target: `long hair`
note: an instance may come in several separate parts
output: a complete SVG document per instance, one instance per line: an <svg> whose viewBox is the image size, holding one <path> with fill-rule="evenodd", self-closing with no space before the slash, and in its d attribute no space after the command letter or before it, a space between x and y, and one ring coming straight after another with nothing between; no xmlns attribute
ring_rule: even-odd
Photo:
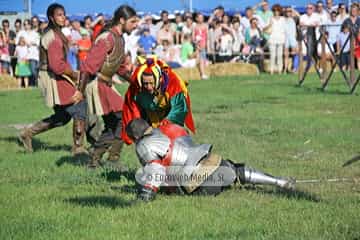
<svg viewBox="0 0 360 240"><path fill-rule="evenodd" d="M62 5L57 3L54 3L50 5L49 6L47 9L48 27L49 29L53 29L53 30L57 29L61 29L62 28L58 25L57 25L55 21L50 18L54 18L55 11L56 9L60 9L64 11L64 15L65 13L65 9Z"/></svg>
<svg viewBox="0 0 360 240"><path fill-rule="evenodd" d="M50 29L57 33L63 41L65 49L68 49L68 41L64 34L63 34L61 30L61 26L60 26L55 22L54 17L55 11L56 9L60 9L63 10L65 15L66 15L65 9L63 5L56 3L54 3L48 6L47 10L48 25L45 31L46 32L50 30Z"/></svg>
<svg viewBox="0 0 360 240"><path fill-rule="evenodd" d="M131 18L132 17L137 15L135 10L131 7L127 5L122 5L116 9L111 20L111 22L106 24L101 31L99 35L102 33L107 31L113 27L119 24L120 20L120 18L124 18L122 19L127 20Z"/></svg>
<svg viewBox="0 0 360 240"><path fill-rule="evenodd" d="M122 5L116 9L113 15L111 22L111 26L115 26L116 25L120 22L120 18L122 18L125 20L127 20L131 18L132 17L137 15L135 10L131 7L127 5Z"/></svg>

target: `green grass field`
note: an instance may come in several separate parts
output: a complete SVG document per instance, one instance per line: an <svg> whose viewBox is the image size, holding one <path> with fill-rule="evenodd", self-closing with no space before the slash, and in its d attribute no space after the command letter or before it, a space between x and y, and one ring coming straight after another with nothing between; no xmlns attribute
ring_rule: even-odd
<svg viewBox="0 0 360 240"><path fill-rule="evenodd" d="M360 239L360 181L360 161L343 168L342 163L359 153L360 133L360 113L359 96L346 94L348 90L343 80L334 78L325 94L317 89L320 85L314 76L307 78L302 88L295 87L296 75L263 75L255 77L240 77L218 78L205 81L192 81L190 87L194 115L197 127L196 141L214 143L214 151L238 162L245 162L252 166L277 175L290 176L300 179L350 178L354 180L345 182L298 184L296 192L290 193L281 192L271 187L243 188L236 186L216 197L175 196L159 195L154 202L147 204L135 202L134 179L131 174L125 175L109 174L101 170L89 171L81 166L82 160L71 158L69 151L71 147L71 124L34 137L34 154L26 154L16 141L17 130L12 125L29 123L51 114L52 110L45 108L39 90L0 91L1 112L0 122L0 239L199 239ZM122 160L135 171L139 166L132 146L124 148ZM125 85L119 88L124 93Z"/></svg>

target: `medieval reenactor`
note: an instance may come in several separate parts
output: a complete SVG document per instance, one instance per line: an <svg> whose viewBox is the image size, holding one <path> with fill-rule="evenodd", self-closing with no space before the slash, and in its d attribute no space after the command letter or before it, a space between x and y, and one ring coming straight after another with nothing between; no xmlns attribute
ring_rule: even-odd
<svg viewBox="0 0 360 240"><path fill-rule="evenodd" d="M86 102L83 97L83 95L78 89L78 84L79 74L71 68L71 66L67 60L67 56L69 49L68 39L64 35L61 30L65 23L66 16L64 7L60 4L54 3L49 6L47 10L47 16L49 24L45 34L41 37L40 60L39 85L43 92L47 106L53 108L54 114L33 124L29 127L24 128L19 135L19 139L24 145L25 149L29 152L33 152L32 143L32 137L38 134L53 128L66 125L73 118L73 144L72 151L73 155L87 152L83 145L84 134L86 115Z"/></svg>
<svg viewBox="0 0 360 240"><path fill-rule="evenodd" d="M139 65L132 75L130 85L125 95L125 101L123 111L123 138L127 144L132 144L131 139L126 135L125 126L132 120L136 118L143 118L154 128L158 127L169 122L177 124L181 126L185 126L195 134L195 126L192 115L190 98L187 86L187 82L183 81L165 62L154 57L149 57L145 59L138 57Z"/></svg>
<svg viewBox="0 0 360 240"><path fill-rule="evenodd" d="M276 177L266 174L242 164L223 159L222 157L212 152L212 145L208 144L195 144L185 129L177 124L169 123L162 125L158 128L152 128L144 119L138 118L133 120L126 126L126 131L128 135L136 144L136 153L143 167L143 171L136 178L141 185L138 194L138 198L145 201L149 201L153 199L160 188L178 187L182 193L188 194L192 194L196 193L203 194L215 195L223 191L229 185L237 181L243 184L247 183L254 184L263 184L274 185L285 189L294 188L294 180Z"/></svg>
<svg viewBox="0 0 360 240"><path fill-rule="evenodd" d="M135 10L126 5L121 5L115 12L110 25L106 27L104 31L97 36L92 47L89 51L86 60L83 61L80 67L80 86L81 92L85 92L85 96L88 102L88 113L102 116L105 127L101 135L94 144L94 149L88 167L95 168L101 165L101 160L103 155L108 152L107 164L119 170L125 170L125 167L121 164L119 159L123 143L121 138L123 99L119 92L116 89L112 81L114 75L117 74L129 81L131 74L131 67L129 55L125 53L125 43L122 34L126 33L130 34L137 26L138 20Z"/></svg>

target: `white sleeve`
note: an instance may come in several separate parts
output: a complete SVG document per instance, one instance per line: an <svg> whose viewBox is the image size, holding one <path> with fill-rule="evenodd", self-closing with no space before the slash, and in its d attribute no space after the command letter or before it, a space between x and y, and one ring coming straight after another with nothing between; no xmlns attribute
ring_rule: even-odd
<svg viewBox="0 0 360 240"><path fill-rule="evenodd" d="M15 43L17 46L19 43L20 37L23 37L23 33L24 33L22 29L21 31L20 31L16 34Z"/></svg>
<svg viewBox="0 0 360 240"><path fill-rule="evenodd" d="M32 37L31 40L31 44L38 46L40 46L40 35L36 32L34 32Z"/></svg>
<svg viewBox="0 0 360 240"><path fill-rule="evenodd" d="M301 23L299 24L306 25L305 21L304 17L305 19L305 15L301 15L300 18L299 22Z"/></svg>

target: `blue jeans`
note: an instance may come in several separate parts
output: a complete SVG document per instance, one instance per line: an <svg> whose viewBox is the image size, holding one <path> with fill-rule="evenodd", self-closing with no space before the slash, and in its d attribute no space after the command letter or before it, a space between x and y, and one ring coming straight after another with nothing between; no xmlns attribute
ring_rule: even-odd
<svg viewBox="0 0 360 240"><path fill-rule="evenodd" d="M6 69L9 73L10 63L6 61L0 60L0 64L2 69Z"/></svg>
<svg viewBox="0 0 360 240"><path fill-rule="evenodd" d="M182 67L180 66L182 65L177 62L169 61L171 62L167 62L167 64L173 69L178 68Z"/></svg>
<svg viewBox="0 0 360 240"><path fill-rule="evenodd" d="M38 79L39 65L39 61L32 59L30 59L29 62L30 67L32 75L30 79L30 85L37 86L38 84Z"/></svg>
<svg viewBox="0 0 360 240"><path fill-rule="evenodd" d="M67 55L67 59L71 66L73 70L78 70L78 65L77 50L73 48L70 48L70 50Z"/></svg>

